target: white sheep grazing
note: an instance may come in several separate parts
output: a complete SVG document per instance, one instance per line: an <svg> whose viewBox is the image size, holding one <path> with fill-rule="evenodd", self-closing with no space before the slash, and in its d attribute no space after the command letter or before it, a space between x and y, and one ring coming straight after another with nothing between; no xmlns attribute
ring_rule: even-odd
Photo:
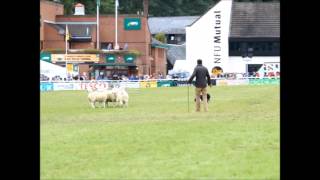
<svg viewBox="0 0 320 180"><path fill-rule="evenodd" d="M108 90L103 90L105 91L93 91L89 92L88 97L89 103L91 104L92 108L95 108L96 107L95 104L97 102L103 103L104 108L105 108L107 103L113 96L113 95L112 91Z"/></svg>
<svg viewBox="0 0 320 180"><path fill-rule="evenodd" d="M108 90L109 92L106 103L108 106L108 102L116 102L116 97L117 97L115 92L112 88L112 90Z"/></svg>
<svg viewBox="0 0 320 180"><path fill-rule="evenodd" d="M119 106L124 107L122 106L128 107L129 96L127 92L126 92L124 88L115 88L114 87L113 92L116 96L116 102L117 102Z"/></svg>

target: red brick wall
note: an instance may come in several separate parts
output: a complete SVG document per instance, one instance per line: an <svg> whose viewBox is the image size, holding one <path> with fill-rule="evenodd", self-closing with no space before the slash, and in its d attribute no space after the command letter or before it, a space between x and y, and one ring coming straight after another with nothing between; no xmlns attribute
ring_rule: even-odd
<svg viewBox="0 0 320 180"><path fill-rule="evenodd" d="M40 36L40 40L44 40L44 25L43 20L55 21L56 15L63 15L64 11L64 7L62 4L51 2L52 1L41 0L40 3L40 11L41 19Z"/></svg>
<svg viewBox="0 0 320 180"><path fill-rule="evenodd" d="M141 30L129 30L125 31L123 23L125 18L130 17L139 17L132 15L118 15L118 43L120 47L123 47L126 42L129 50L136 50L141 52L141 56L137 57L136 62L137 67L138 65L138 74L151 74L151 64L150 57L151 59L150 49L151 37L147 22L147 17L140 17L141 21ZM115 46L115 21L114 16L110 15L100 15L100 43L105 42L112 42ZM44 48L65 48L64 35L59 35L55 29L51 27L47 27L49 28L45 28L45 37ZM84 21L95 22L97 17L93 15L79 16L63 16L59 15L55 17L57 22L73 22L77 21L79 22ZM152 56L155 60L155 70L162 72L164 75L166 71L166 62L165 51L157 49L156 51L161 51L162 55L158 56ZM92 42L86 43L71 43L71 49L96 48L96 30L95 25L93 25L92 34Z"/></svg>
<svg viewBox="0 0 320 180"><path fill-rule="evenodd" d="M83 72L88 72L89 72L89 65L87 64L79 64L79 72L81 76ZM87 73L87 77L88 76L90 75Z"/></svg>
<svg viewBox="0 0 320 180"><path fill-rule="evenodd" d="M152 55L154 58L155 69L154 70L156 74L163 73L161 74L166 75L166 68L167 64L166 57L166 50L162 48L153 48L152 53Z"/></svg>
<svg viewBox="0 0 320 180"><path fill-rule="evenodd" d="M65 44L64 37L63 35L59 35L57 30L48 24L44 23L44 34L43 49L54 48L60 48L64 49L65 48Z"/></svg>

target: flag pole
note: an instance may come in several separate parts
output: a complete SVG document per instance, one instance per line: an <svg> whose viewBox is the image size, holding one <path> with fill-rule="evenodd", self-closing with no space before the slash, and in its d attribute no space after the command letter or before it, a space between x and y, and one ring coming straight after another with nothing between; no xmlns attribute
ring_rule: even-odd
<svg viewBox="0 0 320 180"><path fill-rule="evenodd" d="M66 80L68 76L67 61L67 57L66 59L67 55L68 45L69 33L68 28L68 24L66 24L66 28L65 33L66 34L65 37L65 57L64 55L65 60L66 74Z"/></svg>
<svg viewBox="0 0 320 180"><path fill-rule="evenodd" d="M118 40L118 26L117 28L118 23L117 18L118 20L118 12L117 8L118 10L118 4L119 6L118 1L119 0L115 0L115 48L113 48L117 50L119 49Z"/></svg>
<svg viewBox="0 0 320 180"><path fill-rule="evenodd" d="M189 83L187 83L188 89L188 114L189 112Z"/></svg>
<svg viewBox="0 0 320 180"><path fill-rule="evenodd" d="M97 0L97 4L96 2L97 6L97 19L96 17L97 21L97 46L96 44L97 49L100 49L99 42L99 12L100 0Z"/></svg>

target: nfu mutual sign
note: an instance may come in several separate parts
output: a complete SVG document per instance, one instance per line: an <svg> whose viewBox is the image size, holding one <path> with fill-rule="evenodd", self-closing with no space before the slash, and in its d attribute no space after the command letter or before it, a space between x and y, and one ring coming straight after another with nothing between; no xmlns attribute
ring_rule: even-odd
<svg viewBox="0 0 320 180"><path fill-rule="evenodd" d="M215 51L213 52L214 58L214 63L216 64L220 64L221 62L221 12L220 10L218 11L214 11L214 45L213 49Z"/></svg>
<svg viewBox="0 0 320 180"><path fill-rule="evenodd" d="M231 17L232 0L221 0L213 7L197 20L186 28L186 63L191 65L187 68L192 72L197 59L202 59L203 65L207 67L210 72L214 66L220 67L224 71L228 69L229 59L229 36Z"/></svg>
<svg viewBox="0 0 320 180"><path fill-rule="evenodd" d="M212 29L212 36L211 36L213 44L212 43L211 60L211 66L207 68L212 68L217 66L222 68L224 70L222 71L227 71L227 66L229 58L229 35L231 20L231 15L232 1L230 0L221 0L217 5L213 7L211 14L212 17L211 20L213 28Z"/></svg>

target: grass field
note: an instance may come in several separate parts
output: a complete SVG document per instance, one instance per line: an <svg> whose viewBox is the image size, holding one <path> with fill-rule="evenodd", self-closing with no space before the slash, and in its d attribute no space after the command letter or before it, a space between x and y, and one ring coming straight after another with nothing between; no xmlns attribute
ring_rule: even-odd
<svg viewBox="0 0 320 180"><path fill-rule="evenodd" d="M68 179L72 180L89 179L230 179L279 179L280 174L279 135L279 85L267 85L265 86L222 86L209 88L209 92L213 97L213 102L209 103L209 112L196 113L192 99L194 88L190 87L190 113L188 113L187 98L187 87L176 87L141 89L129 89L130 100L128 108L102 108L92 109L87 100L87 93L83 91L67 91L45 92L41 93L41 179Z"/></svg>

